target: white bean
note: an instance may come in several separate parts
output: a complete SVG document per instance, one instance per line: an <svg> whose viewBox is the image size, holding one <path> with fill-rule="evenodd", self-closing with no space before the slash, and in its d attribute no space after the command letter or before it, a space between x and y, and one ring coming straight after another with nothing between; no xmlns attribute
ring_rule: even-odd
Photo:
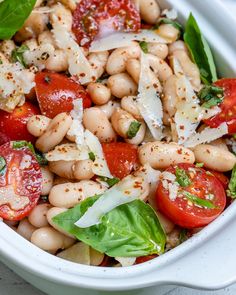
<svg viewBox="0 0 236 295"><path fill-rule="evenodd" d="M25 218L21 220L19 224L16 232L26 239L30 241L31 237L33 233L37 228L35 227L31 224L29 222L27 218Z"/></svg>
<svg viewBox="0 0 236 295"><path fill-rule="evenodd" d="M66 161L60 160L58 161L50 161L49 164L49 170L59 176L63 178L70 179L74 179L74 174L73 167L75 163L75 161Z"/></svg>
<svg viewBox="0 0 236 295"><path fill-rule="evenodd" d="M60 49L56 49L53 54L50 55L47 59L45 63L45 68L50 71L58 72L62 72L67 70L68 68L68 59L67 55L65 51Z"/></svg>
<svg viewBox="0 0 236 295"><path fill-rule="evenodd" d="M113 95L118 98L123 98L124 96L135 95L136 95L137 91L137 85L130 76L126 73L121 73L119 74L113 75L108 78L108 80L107 84L111 91L112 95Z"/></svg>
<svg viewBox="0 0 236 295"><path fill-rule="evenodd" d="M53 228L49 227L43 227L39 229L38 229L32 234L31 241L33 244L46 251L52 251L52 252L56 251L60 249L65 249L71 246L75 241L75 240L69 237L68 237L57 231Z"/></svg>
<svg viewBox="0 0 236 295"><path fill-rule="evenodd" d="M135 136L131 139L125 139L126 142L131 144L138 145L142 143L144 139L146 131L146 124L144 122L140 122L141 124L141 125L138 131Z"/></svg>
<svg viewBox="0 0 236 295"><path fill-rule="evenodd" d="M176 76L174 75L172 75L164 82L163 87L163 93L162 100L164 113L167 113L171 119L175 114L177 109L176 110L177 101L178 103L177 88L177 82L178 80ZM170 123L166 120L164 121L165 125L169 125Z"/></svg>
<svg viewBox="0 0 236 295"><path fill-rule="evenodd" d="M138 120L142 120L143 119L140 113L137 102L137 97L135 96L124 96L121 101L121 105L122 109L123 109L128 112Z"/></svg>
<svg viewBox="0 0 236 295"><path fill-rule="evenodd" d="M84 127L90 131L95 135L97 136L101 143L102 142L110 142L116 140L116 135L112 127L112 126L104 112L102 112L99 108L95 107L91 107L84 110L83 121Z"/></svg>
<svg viewBox="0 0 236 295"><path fill-rule="evenodd" d="M38 48L39 45L38 44L37 40L34 38L32 38L23 42L23 45L25 45L30 49L28 50L32 51Z"/></svg>
<svg viewBox="0 0 236 295"><path fill-rule="evenodd" d="M84 200L86 198L104 192L104 187L100 184L90 180L83 180L77 183L70 183L60 184L53 187L49 195L49 200L52 205L56 207L65 208L69 208L73 207L77 204Z"/></svg>
<svg viewBox="0 0 236 295"><path fill-rule="evenodd" d="M166 41L170 43L174 42L179 38L179 34L180 34L179 30L172 25L170 24L161 24L156 31L156 33L166 40Z"/></svg>
<svg viewBox="0 0 236 295"><path fill-rule="evenodd" d="M163 60L159 58L158 57L151 54L149 54L147 55L149 62L150 66L154 72L160 80L162 82L166 81L173 73L172 70L168 64Z"/></svg>
<svg viewBox="0 0 236 295"><path fill-rule="evenodd" d="M52 26L55 22L55 18L56 20L56 21L63 25L63 26L67 31L71 31L72 25L72 14L70 10L68 9L63 5L59 3L57 4L56 4L51 7L53 10L50 14L49 19L50 17L50 21L52 24Z"/></svg>
<svg viewBox="0 0 236 295"><path fill-rule="evenodd" d="M185 51L188 55L188 50L184 42L185 41L179 40L177 41L176 41L169 45L169 55L173 54L175 50L176 51L178 50Z"/></svg>
<svg viewBox="0 0 236 295"><path fill-rule="evenodd" d="M43 152L47 152L52 149L62 141L69 129L72 123L72 119L71 116L70 116L65 113L60 113L51 121L45 133L39 137L35 144L38 149Z"/></svg>
<svg viewBox="0 0 236 295"><path fill-rule="evenodd" d="M38 228L44 227L48 225L47 217L46 216L48 211L51 207L51 205L46 203L42 204L40 204L35 207L34 208L31 212L28 217L29 222L35 227Z"/></svg>
<svg viewBox="0 0 236 295"><path fill-rule="evenodd" d="M111 98L111 93L110 89L101 83L90 83L87 88L88 93L89 93L92 100L94 104L99 105L103 105L107 103Z"/></svg>
<svg viewBox="0 0 236 295"><path fill-rule="evenodd" d="M28 120L27 125L27 129L29 132L31 134L36 137L40 137L47 129L51 120L51 119L45 116L41 115L34 115Z"/></svg>
<svg viewBox="0 0 236 295"><path fill-rule="evenodd" d="M13 40L5 40L1 42L0 47L0 51L9 59L11 58L12 52L16 47L16 46Z"/></svg>
<svg viewBox="0 0 236 295"><path fill-rule="evenodd" d="M94 80L95 81L102 76L105 71L106 64L108 59L109 53L108 51L104 51L102 52L90 53L88 56L88 61L89 61L91 65L93 70Z"/></svg>
<svg viewBox="0 0 236 295"><path fill-rule="evenodd" d="M54 176L52 172L51 171L50 172L48 167L44 166L45 167L41 167L42 177L42 188L41 195L48 195L53 185Z"/></svg>
<svg viewBox="0 0 236 295"><path fill-rule="evenodd" d="M45 31L41 33L38 37L38 43L39 45L46 44L51 44L55 49L57 46L56 42L51 31Z"/></svg>
<svg viewBox="0 0 236 295"><path fill-rule="evenodd" d="M108 119L110 119L112 115L116 108L120 106L120 103L115 101L109 101L108 103L99 107L100 110L104 112Z"/></svg>
<svg viewBox="0 0 236 295"><path fill-rule="evenodd" d="M229 151L228 146L226 144L224 139L222 138L218 138L220 139L217 139L213 141L212 141L208 144L215 146L216 146L226 151Z"/></svg>
<svg viewBox="0 0 236 295"><path fill-rule="evenodd" d="M195 157L197 162L202 162L206 168L207 168L221 172L226 172L232 170L236 162L236 158L234 154L219 147L210 145L208 144L202 144L197 146L193 149L194 151Z"/></svg>
<svg viewBox="0 0 236 295"><path fill-rule="evenodd" d="M83 160L81 161L76 161L76 162L73 168L74 172L74 178L78 180L86 180L91 179L94 175L93 170L92 172L92 168L93 162L90 160Z"/></svg>
<svg viewBox="0 0 236 295"><path fill-rule="evenodd" d="M153 43L149 42L148 44L147 42L148 49L148 53L149 53L158 57L164 60L165 60L168 55L168 46L165 44L157 43Z"/></svg>
<svg viewBox="0 0 236 295"><path fill-rule="evenodd" d="M135 59L140 57L141 49L138 43L134 41L132 46L131 46L115 49L111 54L108 59L106 66L106 70L109 75L113 75L125 72L126 66L126 61L131 58Z"/></svg>
<svg viewBox="0 0 236 295"><path fill-rule="evenodd" d="M160 8L156 0L140 0L139 3L140 14L142 19L146 22L152 24L156 24L157 21L160 16L161 10L160 12Z"/></svg>
<svg viewBox="0 0 236 295"><path fill-rule="evenodd" d="M177 144L172 142L168 143L157 141L155 142L150 142L145 144L140 147L138 151L140 163L143 165L146 163L150 164L151 167L155 169L164 169L168 168L171 164L185 163L189 163L191 164L195 162L195 157L192 151Z"/></svg>

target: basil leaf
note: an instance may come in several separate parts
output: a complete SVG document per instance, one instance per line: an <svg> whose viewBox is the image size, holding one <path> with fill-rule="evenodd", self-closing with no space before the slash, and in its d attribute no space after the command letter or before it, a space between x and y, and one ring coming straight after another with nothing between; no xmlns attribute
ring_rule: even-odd
<svg viewBox="0 0 236 295"><path fill-rule="evenodd" d="M153 209L147 204L140 200L136 200L118 207L103 216L100 223L87 228L80 228L74 225L75 222L80 219L83 214L97 201L98 196L88 198L73 208L68 210L65 212L54 217L53 222L62 229L69 233L98 251L112 257L136 257L163 253L166 241L166 236Z"/></svg>
<svg viewBox="0 0 236 295"><path fill-rule="evenodd" d="M131 138L135 137L141 126L141 123L137 121L133 121L133 123L132 121L127 132L127 135L128 139L133 139Z"/></svg>
<svg viewBox="0 0 236 295"><path fill-rule="evenodd" d="M227 196L233 198L233 199L236 198L236 164L233 169L231 174L231 178L229 183L228 188L226 192L227 192Z"/></svg>
<svg viewBox="0 0 236 295"><path fill-rule="evenodd" d="M200 71L201 78L204 84L211 84L217 80L217 76L216 69L212 53L208 44L201 32L197 23L194 17L191 13L188 19L184 35L184 40L191 54L193 60L197 65Z"/></svg>
<svg viewBox="0 0 236 295"><path fill-rule="evenodd" d="M195 166L201 168L204 166L204 163L196 163Z"/></svg>
<svg viewBox="0 0 236 295"><path fill-rule="evenodd" d="M141 41L139 44L140 47L145 54L149 53L148 52L148 43L145 41Z"/></svg>
<svg viewBox="0 0 236 295"><path fill-rule="evenodd" d="M28 49L29 51L29 47L26 45L22 45L22 46L17 48L12 51L11 58L12 62L17 62L21 63L25 68L27 66L24 60L23 53L27 51Z"/></svg>
<svg viewBox="0 0 236 295"><path fill-rule="evenodd" d="M93 152L89 152L88 155L89 155L89 159L93 161L95 161L95 157L96 158L94 153Z"/></svg>
<svg viewBox="0 0 236 295"><path fill-rule="evenodd" d="M186 191L184 191L183 194L186 198L194 204L198 206L210 209L213 209L217 207L213 204L213 203L209 201L198 197Z"/></svg>
<svg viewBox="0 0 236 295"><path fill-rule="evenodd" d="M5 171L6 167L6 163L5 159L1 156L0 157L0 175L2 175Z"/></svg>
<svg viewBox="0 0 236 295"><path fill-rule="evenodd" d="M100 176L99 177L100 179L105 182L110 186L108 187L111 187L118 183L120 180L121 179L114 177L116 178L111 178Z"/></svg>
<svg viewBox="0 0 236 295"><path fill-rule="evenodd" d="M220 87L215 86L211 85L207 85L203 87L198 94L198 96L200 100L203 104L202 103L202 107L206 108L210 108L213 106L219 105L223 101L224 97L224 90Z"/></svg>
<svg viewBox="0 0 236 295"><path fill-rule="evenodd" d="M7 39L11 39L14 34L21 28L33 9L36 2L36 0L4 0L4 1L0 3L0 39L5 40Z"/></svg>
<svg viewBox="0 0 236 295"><path fill-rule="evenodd" d="M176 167L175 173L177 182L181 185L179 186L185 187L189 186L191 183L191 181L184 169L178 168L180 167Z"/></svg>

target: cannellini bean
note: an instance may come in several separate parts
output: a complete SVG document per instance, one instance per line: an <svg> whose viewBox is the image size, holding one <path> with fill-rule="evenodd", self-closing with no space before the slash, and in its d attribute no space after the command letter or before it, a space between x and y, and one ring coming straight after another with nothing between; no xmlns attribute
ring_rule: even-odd
<svg viewBox="0 0 236 295"><path fill-rule="evenodd" d="M30 241L31 237L33 233L37 228L35 227L30 223L29 222L27 218L25 218L21 220L17 228L16 232L26 239Z"/></svg>
<svg viewBox="0 0 236 295"><path fill-rule="evenodd" d="M59 176L56 176L54 179L54 183L53 184L54 186L60 184L68 183L68 179L67 178L63 178ZM75 182L77 181L70 180L70 182Z"/></svg>
<svg viewBox="0 0 236 295"><path fill-rule="evenodd" d="M91 65L93 70L94 80L95 81L102 76L105 71L106 64L108 59L109 53L108 51L104 51L102 52L90 53L87 58Z"/></svg>
<svg viewBox="0 0 236 295"><path fill-rule="evenodd" d="M202 144L197 146L193 149L195 157L197 162L202 162L206 168L207 168L221 172L224 172L232 170L236 162L236 158L234 154L219 147L210 145L208 144Z"/></svg>
<svg viewBox="0 0 236 295"><path fill-rule="evenodd" d="M55 229L60 232L66 236L73 238L75 238L67 232L62 229L56 224L53 221L53 217L57 216L59 214L66 212L68 209L65 208L53 207L51 208L47 211L47 215L46 215L48 223Z"/></svg>
<svg viewBox="0 0 236 295"><path fill-rule="evenodd" d="M125 139L126 142L131 144L138 145L143 142L145 136L146 130L146 124L144 122L140 122L141 124L141 125L138 131L135 136L131 139Z"/></svg>
<svg viewBox="0 0 236 295"><path fill-rule="evenodd" d="M104 112L108 119L110 119L115 109L120 106L120 103L115 101L109 101L108 103L99 107L100 110Z"/></svg>
<svg viewBox="0 0 236 295"><path fill-rule="evenodd" d="M23 42L23 45L25 45L30 49L28 50L32 51L38 48L39 45L38 44L37 40L34 38L32 38Z"/></svg>
<svg viewBox="0 0 236 295"><path fill-rule="evenodd" d="M0 45L0 51L9 59L11 58L12 52L16 47L14 41L12 40L3 40Z"/></svg>
<svg viewBox="0 0 236 295"><path fill-rule="evenodd" d="M43 12L41 14L40 11L44 8L42 7L43 8L38 8L38 9L37 13L32 12L25 22L22 28L15 34L14 38L17 42L21 42L31 38L35 38L47 28L48 18L48 14Z"/></svg>
<svg viewBox="0 0 236 295"><path fill-rule="evenodd" d="M163 24L159 26L157 30L155 30L158 35L159 35L170 43L174 42L179 38L179 34L180 34L179 30L172 25L170 24Z"/></svg>
<svg viewBox="0 0 236 295"><path fill-rule="evenodd" d="M42 32L40 35L39 33L38 39L38 43L39 45L46 44L51 44L55 49L57 46L57 45L54 38L52 34L53 33L49 31L46 31Z"/></svg>
<svg viewBox="0 0 236 295"><path fill-rule="evenodd" d="M113 75L108 78L108 80L107 84L111 91L112 95L113 95L118 98L123 98L124 96L135 95L136 95L137 91L137 85L130 76L126 73L121 73L119 74Z"/></svg>
<svg viewBox="0 0 236 295"><path fill-rule="evenodd" d="M161 14L160 8L156 0L140 0L139 2L139 6L141 17L144 21L151 24L155 24L160 16L160 12Z"/></svg>
<svg viewBox="0 0 236 295"><path fill-rule="evenodd" d="M149 62L150 66L154 72L160 80L162 82L166 81L173 73L172 70L168 64L163 60L159 58L158 57L151 54L149 54L147 55Z"/></svg>
<svg viewBox="0 0 236 295"><path fill-rule="evenodd" d="M138 151L140 163L143 165L146 163L150 164L151 167L155 169L164 169L168 168L171 164L185 163L189 163L193 164L195 162L195 158L194 153L190 150L172 142L167 144L167 143L158 141L154 142L150 142L145 144L140 147Z"/></svg>
<svg viewBox="0 0 236 295"><path fill-rule="evenodd" d="M0 51L0 58L1 62L5 64L9 63L9 61L4 54Z"/></svg>
<svg viewBox="0 0 236 295"><path fill-rule="evenodd" d="M70 183L60 184L53 187L49 195L49 200L52 205L56 207L65 208L69 208L73 207L77 204L84 200L86 198L104 192L105 188L100 184L90 180L83 180L77 183Z"/></svg>
<svg viewBox="0 0 236 295"><path fill-rule="evenodd" d="M74 170L74 178L78 180L86 180L91 179L94 175L93 171L92 170L93 161L89 160L85 160L77 161L76 162L73 168Z"/></svg>
<svg viewBox="0 0 236 295"><path fill-rule="evenodd" d="M180 230L179 228L175 228L171 233L167 235L167 240L166 247L167 249L171 249L179 245L180 241L179 238Z"/></svg>
<svg viewBox="0 0 236 295"><path fill-rule="evenodd" d="M68 9L63 5L59 3L57 4L56 4L51 7L53 10L50 14L49 18L52 25L56 22L54 21L56 21L63 25L64 27L67 31L71 31L72 25L72 14L70 10Z"/></svg>
<svg viewBox="0 0 236 295"><path fill-rule="evenodd" d="M148 44L147 42L148 49L148 53L149 53L158 57L164 60L165 60L168 55L168 46L165 44L157 43L153 43L149 42Z"/></svg>
<svg viewBox="0 0 236 295"><path fill-rule="evenodd" d="M166 234L169 234L174 230L175 224L171 221L164 215L161 212L157 211L156 212L156 213L161 224Z"/></svg>
<svg viewBox="0 0 236 295"><path fill-rule="evenodd" d="M187 53L183 50L177 50L172 53L172 56L178 60L183 70L184 74L188 77L189 77L191 83L195 90L200 90L201 85L200 72L196 64L193 63Z"/></svg>
<svg viewBox="0 0 236 295"><path fill-rule="evenodd" d="M68 59L67 55L65 51L60 49L56 49L53 54L51 54L48 58L45 63L45 68L50 71L61 72L66 71L68 68Z"/></svg>
<svg viewBox="0 0 236 295"><path fill-rule="evenodd" d="M47 217L46 216L48 211L51 207L51 205L46 203L42 204L40 204L35 207L34 208L31 212L28 217L29 222L35 227L38 228L44 227L48 225Z"/></svg>
<svg viewBox="0 0 236 295"><path fill-rule="evenodd" d="M59 176L68 179L74 179L74 174L73 167L75 163L75 161L66 161L61 160L57 161L50 161L49 164L49 170Z"/></svg>
<svg viewBox="0 0 236 295"><path fill-rule="evenodd" d="M215 146L216 146L226 151L229 151L228 146L226 144L224 139L222 138L218 138L220 139L217 139L213 141L212 141L208 144Z"/></svg>
<svg viewBox="0 0 236 295"><path fill-rule="evenodd" d="M49 227L43 227L39 229L38 229L32 234L31 241L33 244L46 251L54 252L60 249L65 249L69 247L74 244L75 240L69 237L68 237L57 231L53 228Z"/></svg>
<svg viewBox="0 0 236 295"><path fill-rule="evenodd" d="M137 102L137 97L135 96L126 96L122 98L121 103L121 108L128 112L138 120L142 120L143 119L140 113Z"/></svg>
<svg viewBox="0 0 236 295"><path fill-rule="evenodd" d="M51 119L45 116L41 115L34 115L28 120L27 125L27 129L29 132L31 134L36 137L40 137L47 129L51 121Z"/></svg>
<svg viewBox="0 0 236 295"><path fill-rule="evenodd" d="M88 93L89 93L92 100L94 104L99 105L103 105L107 103L111 98L111 90L107 87L101 83L90 83L87 88Z"/></svg>
<svg viewBox="0 0 236 295"><path fill-rule="evenodd" d="M125 72L126 66L126 61L131 58L135 59L140 57L141 49L138 43L134 41L132 46L131 46L115 49L111 54L108 59L106 66L106 70L109 75L113 75Z"/></svg>
<svg viewBox="0 0 236 295"><path fill-rule="evenodd" d="M51 121L45 133L39 137L35 144L38 149L43 152L47 152L52 149L61 142L67 133L72 123L72 119L71 116L70 116L65 113L60 113Z"/></svg>
<svg viewBox="0 0 236 295"><path fill-rule="evenodd" d="M51 171L50 172L48 167L44 166L45 167L41 167L42 177L42 188L41 195L48 195L53 185L54 176L52 172Z"/></svg>
<svg viewBox="0 0 236 295"><path fill-rule="evenodd" d="M93 107L84 110L83 121L84 127L90 131L95 135L97 136L101 143L102 142L110 142L116 140L116 135L112 127L112 126L104 112L102 112L99 108Z"/></svg>
<svg viewBox="0 0 236 295"><path fill-rule="evenodd" d="M173 54L175 50L176 51L178 50L185 51L188 55L188 50L186 45L185 45L184 41L180 40L179 40L177 41L176 41L169 45L169 55Z"/></svg>

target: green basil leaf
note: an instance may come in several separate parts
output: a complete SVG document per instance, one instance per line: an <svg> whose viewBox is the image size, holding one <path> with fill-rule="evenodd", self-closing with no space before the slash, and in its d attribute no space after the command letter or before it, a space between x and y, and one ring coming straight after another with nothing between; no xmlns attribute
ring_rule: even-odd
<svg viewBox="0 0 236 295"><path fill-rule="evenodd" d="M26 45L22 45L22 46L17 48L12 51L11 58L12 62L17 62L21 63L25 68L27 66L24 60L23 53L27 51L28 49L29 51L29 47Z"/></svg>
<svg viewBox="0 0 236 295"><path fill-rule="evenodd" d="M149 53L148 52L148 43L145 41L141 41L139 44L140 47L145 54Z"/></svg>
<svg viewBox="0 0 236 295"><path fill-rule="evenodd" d="M128 130L127 135L128 139L133 139L131 138L135 137L141 126L141 123L137 121L135 121L131 122L131 123Z"/></svg>
<svg viewBox="0 0 236 295"><path fill-rule="evenodd" d="M233 199L236 198L236 164L233 169L231 174L231 178L228 186L227 192L227 196L233 198Z"/></svg>
<svg viewBox="0 0 236 295"><path fill-rule="evenodd" d="M216 66L215 65L212 53L208 44L201 32L197 23L194 17L191 13L188 19L185 30L184 36L184 40L191 54L193 60L196 64L200 70L201 78L204 84L211 84L217 80Z"/></svg>
<svg viewBox="0 0 236 295"><path fill-rule="evenodd" d="M196 163L195 166L201 168L204 166L204 163Z"/></svg>
<svg viewBox="0 0 236 295"><path fill-rule="evenodd" d="M2 40L11 39L14 34L22 27L26 19L27 19L31 12L36 2L36 0L5 0L0 3L0 39Z"/></svg>
<svg viewBox="0 0 236 295"><path fill-rule="evenodd" d="M74 225L75 222L80 219L90 206L91 208L98 198L98 196L88 198L73 208L68 210L65 212L54 217L53 222L62 229L69 233L98 251L104 253L112 257L136 257L163 253L166 241L166 236L154 211L149 205L140 200L136 200L118 207L103 216L99 224L86 228L80 228Z"/></svg>
<svg viewBox="0 0 236 295"><path fill-rule="evenodd" d="M111 178L100 176L99 177L100 179L105 182L110 186L108 187L111 187L118 183L120 180L119 178L113 177L115 178Z"/></svg>
<svg viewBox="0 0 236 295"><path fill-rule="evenodd" d="M93 161L95 161L95 157L96 158L94 153L93 152L89 152L88 155L89 155L89 159Z"/></svg>
<svg viewBox="0 0 236 295"><path fill-rule="evenodd" d="M1 156L0 157L0 175L2 175L5 171L6 167L6 163L5 159Z"/></svg>
<svg viewBox="0 0 236 295"><path fill-rule="evenodd" d="M179 186L185 187L189 186L191 183L191 181L184 169L182 169L178 167L176 167L175 173L176 177L176 181L181 185Z"/></svg>
<svg viewBox="0 0 236 295"><path fill-rule="evenodd" d="M186 198L194 204L198 206L210 209L213 209L217 207L210 201L203 199L200 198L186 191L184 191L183 194Z"/></svg>
<svg viewBox="0 0 236 295"><path fill-rule="evenodd" d="M224 92L223 88L211 85L207 85L203 87L198 94L198 96L200 100L203 104L202 103L202 107L206 108L210 108L213 106L219 105L223 101L224 97Z"/></svg>

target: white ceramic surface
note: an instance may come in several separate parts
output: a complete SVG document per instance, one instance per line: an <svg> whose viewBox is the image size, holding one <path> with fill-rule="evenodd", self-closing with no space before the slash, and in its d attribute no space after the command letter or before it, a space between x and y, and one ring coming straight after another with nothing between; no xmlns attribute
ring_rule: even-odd
<svg viewBox="0 0 236 295"><path fill-rule="evenodd" d="M234 249L236 237L233 233L236 228L236 221L234 217L236 213L236 203L226 210L223 215L200 233L182 245L170 252L156 259L145 264L121 269L110 269L90 267L74 264L50 255L33 246L11 230L4 224L0 222L0 259L17 273L37 287L49 294L72 294L90 295L107 294L104 290L111 291L115 294L120 294L120 290L125 290L124 294L135 294L139 295L156 294L164 294L169 287L162 287L169 284L182 285L198 288L211 289L221 288L236 281L236 270L235 266L236 256ZM236 64L231 61L236 61L236 54L234 50L236 46L236 40L230 37L235 35L234 26L234 19L225 10L217 0L171 0L167 1L161 0L164 6L167 2L172 6L176 7L183 21L191 10L194 13L213 49L221 74L225 76L236 76ZM151 286L160 286L158 287L145 288Z"/></svg>

